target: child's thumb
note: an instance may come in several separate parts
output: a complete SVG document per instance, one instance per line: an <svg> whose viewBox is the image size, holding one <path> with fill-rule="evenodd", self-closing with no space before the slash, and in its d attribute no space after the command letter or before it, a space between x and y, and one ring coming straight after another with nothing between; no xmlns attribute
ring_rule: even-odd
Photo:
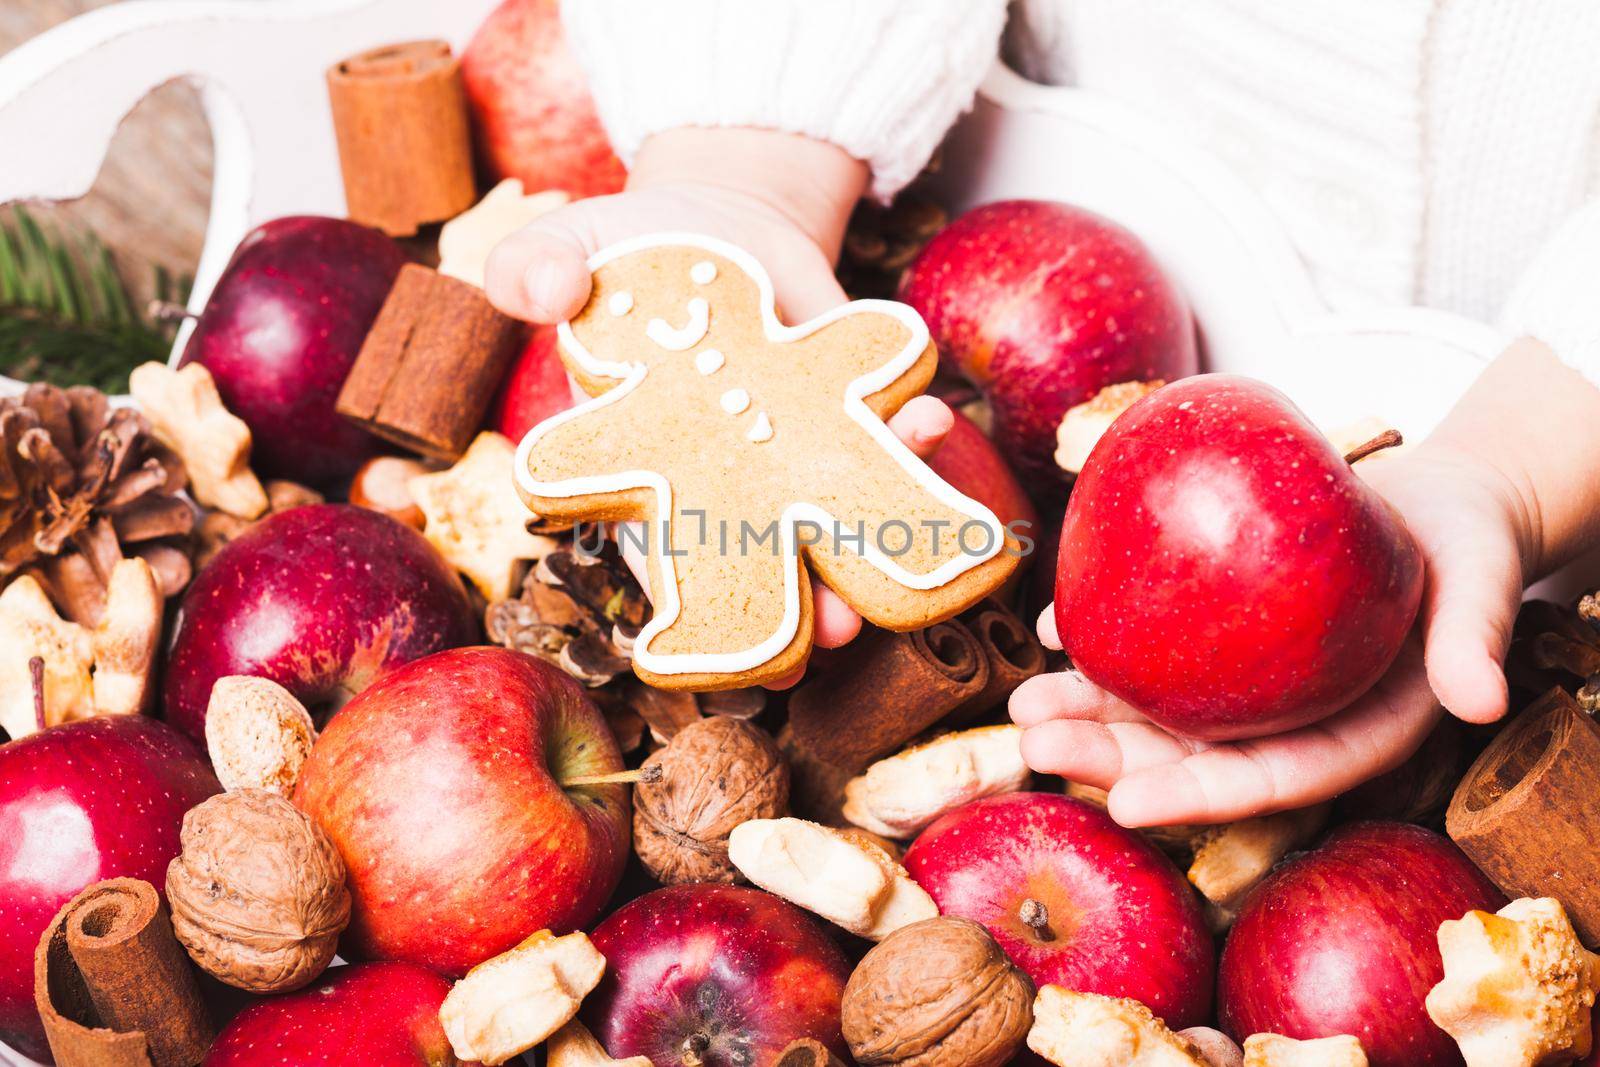
<svg viewBox="0 0 1600 1067"><path fill-rule="evenodd" d="M1502 666L1523 591L1514 548L1488 542L1479 544L1465 538L1430 562L1429 588L1425 596L1425 659L1429 683L1440 702L1452 715L1471 723L1486 723L1498 720L1507 711L1508 689Z"/></svg>
<svg viewBox="0 0 1600 1067"><path fill-rule="evenodd" d="M586 260L593 251L585 205L574 205L554 211L499 242L487 262L485 286L488 297L502 312L534 323L553 324L567 320L580 311L590 295L591 279Z"/></svg>

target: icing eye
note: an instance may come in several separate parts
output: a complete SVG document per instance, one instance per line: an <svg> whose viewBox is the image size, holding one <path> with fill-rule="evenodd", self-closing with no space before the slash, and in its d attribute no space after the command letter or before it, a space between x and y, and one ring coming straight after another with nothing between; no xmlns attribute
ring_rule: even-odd
<svg viewBox="0 0 1600 1067"><path fill-rule="evenodd" d="M747 434L747 439L756 443L763 443L773 438L773 429L769 417L765 411L760 411Z"/></svg>
<svg viewBox="0 0 1600 1067"><path fill-rule="evenodd" d="M612 295L609 300L608 305L610 313L615 316L622 316L630 312L634 305L634 301L630 291L622 290Z"/></svg>
<svg viewBox="0 0 1600 1067"><path fill-rule="evenodd" d="M711 283L717 276L717 269L714 263L707 261L701 261L693 265L690 271L691 280L696 284L703 285Z"/></svg>
<svg viewBox="0 0 1600 1067"><path fill-rule="evenodd" d="M723 354L715 349L704 349L696 355L695 362L696 369L703 375L709 375L715 373L724 365L725 361Z"/></svg>
<svg viewBox="0 0 1600 1067"><path fill-rule="evenodd" d="M749 394L743 389L737 388L726 391L720 398L721 407L730 415L738 415L747 409L751 402Z"/></svg>

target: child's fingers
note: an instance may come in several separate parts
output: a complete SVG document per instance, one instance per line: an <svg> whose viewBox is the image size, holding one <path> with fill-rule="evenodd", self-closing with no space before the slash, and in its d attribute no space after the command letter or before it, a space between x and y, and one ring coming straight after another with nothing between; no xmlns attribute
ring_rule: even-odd
<svg viewBox="0 0 1600 1067"><path fill-rule="evenodd" d="M1143 717L1138 711L1094 684L1077 671L1069 670L1035 676L1024 681L1013 693L1008 703L1011 719L1020 726L1029 727L1057 719L1072 719L1103 723L1144 721Z"/></svg>
<svg viewBox="0 0 1600 1067"><path fill-rule="evenodd" d="M1039 639L1046 648L1059 651L1063 648L1056 621L1054 604L1052 601L1041 613L1036 624L1036 632ZM1045 561L1035 565L1046 565ZM1054 561L1047 561L1052 566Z"/></svg>
<svg viewBox="0 0 1600 1067"><path fill-rule="evenodd" d="M1181 740L1150 724L1134 722L1100 723L1060 718L1025 730L1020 744L1025 763L1036 772L1055 774L1072 781L1108 790L1125 776L1151 768L1163 768L1177 763L1194 751L1198 743Z"/></svg>
<svg viewBox="0 0 1600 1067"><path fill-rule="evenodd" d="M1260 814L1303 807L1324 801L1398 765L1420 745L1439 718L1438 706L1426 684L1420 649L1410 640L1391 674L1356 704L1328 720L1280 735L1208 747L1168 764L1131 769L1110 789L1109 810L1117 822L1130 826L1228 822Z"/></svg>
<svg viewBox="0 0 1600 1067"><path fill-rule="evenodd" d="M1510 644L1512 627L1522 598L1522 579L1515 545L1482 541L1458 540L1449 546L1441 545L1430 562L1429 583L1423 610L1428 681L1446 710L1469 723L1488 723L1500 719L1508 708L1508 686L1501 666Z"/></svg>
<svg viewBox="0 0 1600 1067"><path fill-rule="evenodd" d="M822 648L836 648L848 643L858 635L862 624L861 616L829 588L814 579L812 583L813 598L814 644Z"/></svg>
<svg viewBox="0 0 1600 1067"><path fill-rule="evenodd" d="M922 459L929 459L943 442L953 426L954 416L947 404L935 397L924 395L913 398L905 404L890 418L888 425L898 438Z"/></svg>
<svg viewBox="0 0 1600 1067"><path fill-rule="evenodd" d="M486 268L486 295L504 313L535 323L553 324L565 321L582 309L592 286L586 258L594 251L588 208L582 204L558 210L502 240L491 253Z"/></svg>

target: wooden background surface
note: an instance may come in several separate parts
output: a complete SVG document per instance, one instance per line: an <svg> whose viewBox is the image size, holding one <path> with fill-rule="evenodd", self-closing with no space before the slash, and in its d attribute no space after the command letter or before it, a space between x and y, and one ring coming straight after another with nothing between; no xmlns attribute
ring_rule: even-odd
<svg viewBox="0 0 1600 1067"><path fill-rule="evenodd" d="M80 201L41 208L39 212L70 231L73 226L89 225L116 254L120 271L138 308L149 298L156 265L164 266L175 275L191 274L200 251L208 210L211 176L211 139L195 93L187 84L169 84L156 92L131 113L113 144L107 163L91 193ZM0 0L0 54L70 16L115 0Z"/></svg>

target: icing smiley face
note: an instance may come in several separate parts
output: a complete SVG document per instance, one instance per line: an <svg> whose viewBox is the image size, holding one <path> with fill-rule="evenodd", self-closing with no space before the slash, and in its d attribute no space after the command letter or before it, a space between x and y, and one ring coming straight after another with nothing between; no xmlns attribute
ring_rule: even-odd
<svg viewBox="0 0 1600 1067"><path fill-rule="evenodd" d="M675 235L630 241L593 257L594 294L582 314L559 328L562 358L592 400L534 427L517 450L516 485L533 512L552 520L641 521L655 613L633 645L636 671L650 685L674 689L722 688L776 680L802 666L811 646L812 625L809 574L814 574L873 623L895 629L918 629L955 614L998 587L1017 564L1015 545L992 514L942 481L891 434L883 421L929 382L938 359L922 321L906 306L883 301L857 301L797 327L779 321L770 283L758 265L740 250L701 237ZM612 295L626 290L634 300L630 315L606 315Z"/></svg>

